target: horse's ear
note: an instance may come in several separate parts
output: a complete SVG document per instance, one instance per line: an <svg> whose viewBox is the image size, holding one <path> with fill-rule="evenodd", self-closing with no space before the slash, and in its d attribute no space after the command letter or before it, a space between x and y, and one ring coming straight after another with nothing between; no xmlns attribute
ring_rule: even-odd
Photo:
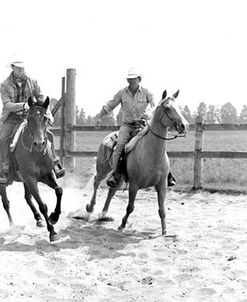
<svg viewBox="0 0 247 302"><path fill-rule="evenodd" d="M33 98L31 97L28 98L28 103L29 107L32 107L34 103Z"/></svg>
<svg viewBox="0 0 247 302"><path fill-rule="evenodd" d="M49 97L47 97L44 102L43 105L43 107L47 108L49 105L50 101Z"/></svg>
<svg viewBox="0 0 247 302"><path fill-rule="evenodd" d="M166 98L167 94L167 92L168 91L164 90L162 96L162 100Z"/></svg>
<svg viewBox="0 0 247 302"><path fill-rule="evenodd" d="M177 98L178 94L179 94L179 90L172 95L174 96L172 97Z"/></svg>

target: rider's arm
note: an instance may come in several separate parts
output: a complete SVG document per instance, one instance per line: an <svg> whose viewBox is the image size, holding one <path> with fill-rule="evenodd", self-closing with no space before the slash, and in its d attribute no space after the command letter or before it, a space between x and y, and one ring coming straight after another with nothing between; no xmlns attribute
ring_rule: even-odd
<svg viewBox="0 0 247 302"><path fill-rule="evenodd" d="M113 99L109 101L103 106L101 111L99 115L99 117L101 117L110 112L119 104L120 104L122 99L121 94L122 91L120 90L113 98Z"/></svg>
<svg viewBox="0 0 247 302"><path fill-rule="evenodd" d="M24 102L16 103L14 101L14 91L11 91L11 90L6 84L2 83L0 88L2 101L4 110L6 113L15 112L22 110L23 110L23 108Z"/></svg>

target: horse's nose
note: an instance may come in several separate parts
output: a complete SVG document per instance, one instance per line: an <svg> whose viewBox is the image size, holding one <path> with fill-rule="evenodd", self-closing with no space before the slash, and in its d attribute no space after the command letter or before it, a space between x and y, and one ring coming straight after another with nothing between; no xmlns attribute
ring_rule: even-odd
<svg viewBox="0 0 247 302"><path fill-rule="evenodd" d="M42 140L34 140L34 147L37 149L42 150L45 146L46 143L44 139Z"/></svg>

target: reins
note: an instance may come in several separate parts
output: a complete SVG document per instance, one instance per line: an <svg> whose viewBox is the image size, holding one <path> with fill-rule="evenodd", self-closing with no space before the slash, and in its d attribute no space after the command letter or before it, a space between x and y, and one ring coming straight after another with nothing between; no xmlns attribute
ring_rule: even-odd
<svg viewBox="0 0 247 302"><path fill-rule="evenodd" d="M182 137L179 135L175 135L172 137L164 137L154 132L148 122L146 120L146 123L151 133L155 136L161 139L166 140L172 140L177 138L178 137ZM163 104L162 102L163 113L160 119L159 118L159 123L163 118L164 114L166 114L166 115L169 119L170 121L174 123L173 119L172 119L166 111L163 105Z"/></svg>
<svg viewBox="0 0 247 302"><path fill-rule="evenodd" d="M166 140L172 140L178 138L176 137L180 137L177 135L172 136L174 137L170 137L168 138L169 137L164 137L154 132L148 122L146 122L148 127L148 128L153 135L161 139Z"/></svg>
<svg viewBox="0 0 247 302"><path fill-rule="evenodd" d="M33 145L34 137L31 130L30 129L28 121L27 123L24 127L21 134L21 138L22 146L23 146L25 150L29 151L31 153L33 150ZM24 135L26 131L27 129L29 133L27 137L29 139L30 137L31 141L31 145L30 147L26 145L26 143L24 141ZM44 154L46 153L47 149L47 141L48 139L46 135L45 137L45 144L44 148L41 152Z"/></svg>

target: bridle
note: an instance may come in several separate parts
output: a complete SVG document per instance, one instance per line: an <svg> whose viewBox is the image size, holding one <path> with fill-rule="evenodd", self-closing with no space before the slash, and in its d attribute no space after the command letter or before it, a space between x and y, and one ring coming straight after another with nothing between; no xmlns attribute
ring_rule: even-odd
<svg viewBox="0 0 247 302"><path fill-rule="evenodd" d="M30 111L29 111L26 118L27 122L27 123L23 129L22 134L22 144L24 148L25 149L31 153L33 150L34 140L34 136L30 128L30 123L29 119ZM25 144L24 139L24 135L25 131L29 131L28 138L31 138L31 145L30 147ZM44 153L42 154L45 154L47 150L47 144L48 138L46 134L46 129L45 131L45 144L41 151L39 151ZM40 105L39 107L42 109L42 108Z"/></svg>
<svg viewBox="0 0 247 302"><path fill-rule="evenodd" d="M163 101L161 105L163 109L163 113L159 120L159 122L161 122L165 114L171 122L175 125L175 128L177 128L177 123L174 122L172 118L168 113L164 106L164 103L168 101L169 100L174 101L174 98L168 98L168 99ZM172 137L164 137L154 132L151 127L149 123L147 121L147 125L151 133L155 136L161 139L166 140L172 140L178 138L176 137L181 137L185 135L175 135Z"/></svg>

